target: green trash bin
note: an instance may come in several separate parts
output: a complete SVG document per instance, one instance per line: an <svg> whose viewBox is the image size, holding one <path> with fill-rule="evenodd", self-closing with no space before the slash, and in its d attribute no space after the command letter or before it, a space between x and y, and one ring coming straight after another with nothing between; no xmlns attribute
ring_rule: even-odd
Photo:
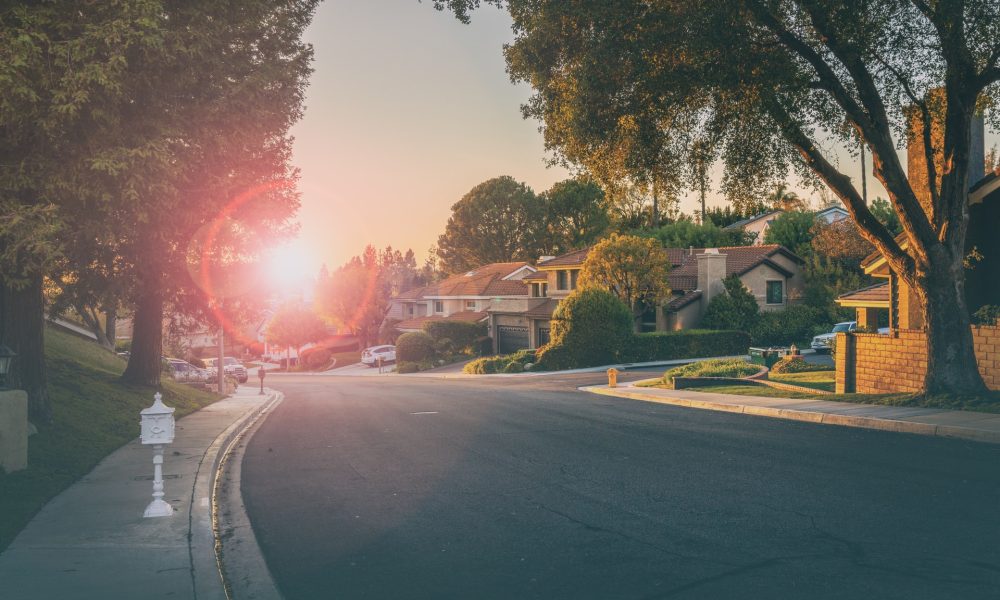
<svg viewBox="0 0 1000 600"><path fill-rule="evenodd" d="M752 348L749 349L750 363L761 365L770 368L790 352L787 348Z"/></svg>

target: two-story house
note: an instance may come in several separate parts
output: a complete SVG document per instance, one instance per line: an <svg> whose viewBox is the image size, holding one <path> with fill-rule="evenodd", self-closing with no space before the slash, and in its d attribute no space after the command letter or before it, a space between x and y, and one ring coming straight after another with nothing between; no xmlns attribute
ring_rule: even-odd
<svg viewBox="0 0 1000 600"><path fill-rule="evenodd" d="M524 279L535 272L535 268L526 262L489 263L464 273L456 274L438 283L404 292L392 298L385 318L397 321L394 328L404 332L421 330L426 321L443 320L474 322L486 321L486 311L493 303L507 299L528 297L529 288Z"/></svg>
<svg viewBox="0 0 1000 600"><path fill-rule="evenodd" d="M672 266L667 279L673 295L662 307L650 309L642 320L642 331L667 331L696 327L712 297L724 292L723 279L730 275L737 275L755 297L762 310L779 310L798 300L805 284L801 272L802 259L780 245L745 246L699 249L666 249ZM488 309L490 333L498 352L506 353L523 348L537 348L549 342L552 316L559 302L577 287L581 269L589 252L587 248L556 257L542 257L536 266L537 271L522 280L531 287L527 298L512 298L496 302Z"/></svg>

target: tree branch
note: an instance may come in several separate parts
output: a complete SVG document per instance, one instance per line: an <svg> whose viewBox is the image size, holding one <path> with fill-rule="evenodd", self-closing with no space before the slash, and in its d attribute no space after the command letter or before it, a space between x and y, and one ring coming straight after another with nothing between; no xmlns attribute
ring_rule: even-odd
<svg viewBox="0 0 1000 600"><path fill-rule="evenodd" d="M834 192L841 199L865 238L873 244L886 258L892 268L912 286L915 282L915 267L913 258L903 251L890 232L872 213L847 176L842 173L828 161L798 123L781 104L777 99L772 97L767 101L767 109L772 118L780 128L783 136L792 146L798 150L803 160Z"/></svg>

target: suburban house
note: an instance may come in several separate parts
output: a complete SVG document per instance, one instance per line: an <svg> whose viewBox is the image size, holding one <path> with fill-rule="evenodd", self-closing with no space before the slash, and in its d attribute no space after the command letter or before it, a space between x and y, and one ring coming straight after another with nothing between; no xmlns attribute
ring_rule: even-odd
<svg viewBox="0 0 1000 600"><path fill-rule="evenodd" d="M882 323L888 323L890 335L854 334L842 338L845 348L842 352L838 340L836 392L880 393L920 391L926 370L926 339L923 313L915 293L891 268L881 253L875 252L866 258L861 265L865 273L884 282L840 296L836 302L842 306L856 309L859 328L875 329ZM1000 169L984 175L983 123L980 119L974 128L969 174L970 188L969 199L970 221L966 248L978 256L966 273L966 291L969 310L974 311L987 304L1000 304L1000 241L996 233L1000 218ZM973 329L980 369L988 386L1000 390L1000 364L993 359L1000 350L1000 328L986 326ZM912 135L908 153L908 176L911 181L924 182L917 190L918 198L925 207L931 202L926 191L927 171L921 135ZM897 239L905 251L908 243L901 234Z"/></svg>
<svg viewBox="0 0 1000 600"><path fill-rule="evenodd" d="M841 221L848 218L849 214L847 210L841 206L834 205L817 211L815 215L817 221L822 221L828 225Z"/></svg>
<svg viewBox="0 0 1000 600"><path fill-rule="evenodd" d="M756 235L754 242L755 246L763 244L766 231L772 222L780 216L784 211L780 210L771 210L733 223L722 228L726 230L734 230L741 229L748 233L752 233Z"/></svg>
<svg viewBox="0 0 1000 600"><path fill-rule="evenodd" d="M724 291L723 278L732 275L738 276L755 297L762 310L777 310L795 302L801 295L804 280L800 271L803 260L778 244L697 249L667 249L671 264L668 280L673 295L659 310L653 309L643 316L642 331L666 331L696 327L710 300ZM577 287L580 272L589 252L587 248L556 257L542 257L536 266L537 271L522 280L530 287L528 297L504 299L494 302L488 310L490 331L498 352L505 353L524 348L538 348L549 341L552 315L558 303Z"/></svg>
<svg viewBox="0 0 1000 600"><path fill-rule="evenodd" d="M397 321L394 326L399 332L422 331L423 324L429 321L450 320L476 323L487 320L486 310L495 303L513 298L526 298L530 290L525 279L536 271L528 262L490 263L461 274L454 275L438 283L400 293L391 299L385 319Z"/></svg>

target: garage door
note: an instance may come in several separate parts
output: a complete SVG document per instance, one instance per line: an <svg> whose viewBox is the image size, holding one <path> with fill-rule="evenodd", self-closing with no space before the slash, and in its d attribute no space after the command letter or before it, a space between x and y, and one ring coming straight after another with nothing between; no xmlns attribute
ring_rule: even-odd
<svg viewBox="0 0 1000 600"><path fill-rule="evenodd" d="M504 354L511 353L521 349L525 349L529 347L529 333L527 327L507 326L498 326L498 343L499 353Z"/></svg>

